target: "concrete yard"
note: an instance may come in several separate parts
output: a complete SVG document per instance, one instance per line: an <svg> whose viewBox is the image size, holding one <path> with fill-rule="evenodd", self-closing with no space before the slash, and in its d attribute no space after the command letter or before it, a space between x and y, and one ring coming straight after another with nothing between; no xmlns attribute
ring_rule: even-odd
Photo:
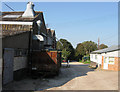
<svg viewBox="0 0 120 92"><path fill-rule="evenodd" d="M65 63L62 64L62 67L59 76L54 77L50 78L40 78L36 79L26 78L20 81L14 81L14 82L4 86L4 90L46 90L44 89L49 90L117 90L118 88L118 72L111 71L99 70L90 69L87 64L83 64L78 62L70 62L70 66L71 67L67 68Z"/></svg>

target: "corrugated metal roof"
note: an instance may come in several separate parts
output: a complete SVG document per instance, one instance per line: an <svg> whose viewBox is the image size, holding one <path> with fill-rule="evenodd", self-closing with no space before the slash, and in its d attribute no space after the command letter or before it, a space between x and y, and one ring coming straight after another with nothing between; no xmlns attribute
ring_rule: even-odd
<svg viewBox="0 0 120 92"><path fill-rule="evenodd" d="M35 11L36 15L34 18L23 18L21 17L24 12L18 11L20 12L2 12L2 16L1 14L0 18L2 18L1 22L0 20L0 25L2 25L2 36L6 37L7 36L11 36L17 34L24 33L22 32L30 31L30 28L32 28L33 22L34 21L35 21L40 18L42 19L43 17L40 15L44 14L40 11Z"/></svg>
<svg viewBox="0 0 120 92"><path fill-rule="evenodd" d="M35 11L35 15L36 13L35 17L31 18L23 18L22 15L24 12L22 11L18 11L14 12L2 12L2 16L1 14L0 18L2 18L2 21L33 21L38 17L40 13L44 13L40 11ZM18 16L19 14L19 18ZM6 16L8 17L5 17ZM12 18L11 19L11 17L12 17Z"/></svg>
<svg viewBox="0 0 120 92"><path fill-rule="evenodd" d="M2 25L2 36L6 37L7 36L11 36L17 34L19 34L25 32L30 31L30 30L32 27L32 25L21 25L9 24L0 24L1 25Z"/></svg>
<svg viewBox="0 0 120 92"><path fill-rule="evenodd" d="M3 16L3 18L17 18L21 16L22 15L7 15Z"/></svg>
<svg viewBox="0 0 120 92"><path fill-rule="evenodd" d="M120 50L120 45L116 45L103 49L98 50L91 52L91 54L100 53L104 53L113 51Z"/></svg>
<svg viewBox="0 0 120 92"><path fill-rule="evenodd" d="M14 21L0 21L0 24L6 24L19 25L33 25L33 22L26 22Z"/></svg>

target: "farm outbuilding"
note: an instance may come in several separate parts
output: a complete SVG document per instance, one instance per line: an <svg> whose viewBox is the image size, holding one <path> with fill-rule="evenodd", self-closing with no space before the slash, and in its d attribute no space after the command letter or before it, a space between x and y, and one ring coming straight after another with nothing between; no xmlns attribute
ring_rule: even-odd
<svg viewBox="0 0 120 92"><path fill-rule="evenodd" d="M56 50L56 39L55 30L47 29L45 23L44 19L43 12L39 11L34 11L34 5L32 2L28 2L27 5L26 10L24 11L6 12L2 12L2 15L1 13L0 18L3 20L0 20L0 29L2 33L0 33L0 40L2 44L0 48L0 72L0 91L2 90L1 88L5 85L14 81L15 80L20 80L25 77L23 76L26 75L32 75L32 71L33 71L36 65L39 66L35 71L39 72L39 70L37 69L45 68L49 70L51 70L54 68L55 72L58 72L61 65L61 52ZM42 56L44 55L40 54L44 52L45 54L43 58ZM42 66L43 63L44 61L44 67ZM40 62L38 63L34 62L36 61ZM46 59L47 63L45 61ZM47 65L48 67L45 67ZM44 71L44 70L45 69L41 70ZM54 66L52 67L49 66ZM36 55L37 53L37 57ZM49 61L49 65L48 63Z"/></svg>
<svg viewBox="0 0 120 92"><path fill-rule="evenodd" d="M3 59L3 63L0 62L0 68L3 67L2 75L3 77L2 83L5 84L6 84L14 80L19 80L23 77L22 76L26 74L27 69L29 65L30 60L28 60L29 58L29 56L32 50L40 50L44 49L46 44L47 44L47 32L44 20L43 13L44 12L38 11L34 11L33 6L34 6L32 2L28 2L30 3L27 3L27 7L25 11L26 12L17 11L19 12L2 12L2 14L0 17L1 19L2 17L2 21L0 21L0 24L2 28L2 39ZM31 7L33 8L30 8Z"/></svg>
<svg viewBox="0 0 120 92"><path fill-rule="evenodd" d="M56 44L55 31L50 29L47 29L45 23L43 15L43 12L39 11L34 11L34 5L32 2L28 2L27 5L26 10L24 11L6 12L2 12L2 15L1 13L0 17L2 20L0 21L0 25L2 28L1 30L2 34L0 34L1 37L0 40L2 40L2 48L0 52L2 53L2 57L0 57L0 87L13 81L14 80L18 80L22 79L23 75L25 75L29 72L30 68L32 70L33 68L31 64L32 57L31 56L33 52L37 52L41 53L41 51L45 51L47 47L48 51L50 49L56 49ZM39 54L36 58L43 56ZM44 57L43 61L45 59ZM56 54L57 55L60 53ZM56 59L55 57L54 59ZM60 59L59 57L58 59ZM33 63L34 65L34 62Z"/></svg>
<svg viewBox="0 0 120 92"><path fill-rule="evenodd" d="M55 30L51 30L52 36L52 48L55 49L56 49L56 37Z"/></svg>
<svg viewBox="0 0 120 92"><path fill-rule="evenodd" d="M90 60L93 62L97 63L98 65L98 67L102 68L100 69L111 70L116 71L120 71L120 45L116 46L112 46L108 48L103 49L91 52L90 56Z"/></svg>

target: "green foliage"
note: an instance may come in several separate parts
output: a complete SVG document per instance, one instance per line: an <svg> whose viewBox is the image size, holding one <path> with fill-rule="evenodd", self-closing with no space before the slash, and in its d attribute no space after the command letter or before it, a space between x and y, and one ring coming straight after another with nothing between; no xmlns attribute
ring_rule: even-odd
<svg viewBox="0 0 120 92"><path fill-rule="evenodd" d="M76 50L75 56L76 54L76 56L81 55L83 55L81 56L85 55L85 49L83 45L83 43L82 45L81 43L77 45Z"/></svg>
<svg viewBox="0 0 120 92"><path fill-rule="evenodd" d="M100 49L108 48L108 46L104 44L102 44L99 46L99 50Z"/></svg>
<svg viewBox="0 0 120 92"><path fill-rule="evenodd" d="M82 59L83 62L87 60L90 60L90 56L84 56Z"/></svg>
<svg viewBox="0 0 120 92"><path fill-rule="evenodd" d="M84 47L81 43L77 45L75 52L75 60L79 61L77 60L81 59L82 59L82 58L85 54L85 48Z"/></svg>
<svg viewBox="0 0 120 92"><path fill-rule="evenodd" d="M62 56L66 61L67 59L71 53L70 51L66 51L66 49L63 49L62 52Z"/></svg>
<svg viewBox="0 0 120 92"><path fill-rule="evenodd" d="M78 61L85 64L90 64L91 63L90 60L87 60L83 62L84 61L80 60Z"/></svg>
<svg viewBox="0 0 120 92"><path fill-rule="evenodd" d="M66 39L60 39L60 42L59 41L57 42L57 49L61 49L62 50L62 57L66 59L71 59L72 60L74 58L74 49L72 45L70 42L68 42ZM64 45L62 46L61 43ZM60 42L62 42L60 43Z"/></svg>
<svg viewBox="0 0 120 92"><path fill-rule="evenodd" d="M82 43L80 43L78 44L75 51L75 58L78 62L78 60L82 60L82 57L86 55L87 56L89 56L90 52L95 51L93 50L97 50L97 44L94 42L90 41L86 41Z"/></svg>
<svg viewBox="0 0 120 92"><path fill-rule="evenodd" d="M82 63L86 64L90 64L91 63L90 60L88 60Z"/></svg>
<svg viewBox="0 0 120 92"><path fill-rule="evenodd" d="M86 56L88 54L90 54L90 52L97 50L97 44L94 42L90 41L86 41L82 43L85 49Z"/></svg>
<svg viewBox="0 0 120 92"><path fill-rule="evenodd" d="M70 59L73 60L73 59L78 61L83 59L81 58L85 56L89 56L89 54L93 51L97 50L97 44L95 42L89 41L85 41L82 43L77 44L77 46L75 50L74 49L71 43L69 42L65 39L60 39L60 43L58 40L57 45L57 49L61 49L62 51L62 59L63 57L66 61L66 59ZM105 46L101 45L100 48L105 48ZM61 44L62 42L63 46Z"/></svg>
<svg viewBox="0 0 120 92"><path fill-rule="evenodd" d="M79 60L79 62L82 62L82 60Z"/></svg>

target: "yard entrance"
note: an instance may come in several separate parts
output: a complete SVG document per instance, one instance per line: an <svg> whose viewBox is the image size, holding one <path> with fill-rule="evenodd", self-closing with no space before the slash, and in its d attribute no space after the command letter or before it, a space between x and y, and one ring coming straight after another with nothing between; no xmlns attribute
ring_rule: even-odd
<svg viewBox="0 0 120 92"><path fill-rule="evenodd" d="M48 78L41 78L35 79L27 78L20 81L14 81L13 84L11 84L4 86L4 90L13 90L11 89L18 90L34 90L38 91L43 90L117 90L118 88L118 72L110 71L106 71L90 69L88 66L88 64L84 64L79 62L70 62L70 67L66 67L67 65L66 61L65 63L62 63L61 71L60 72L59 76L52 77Z"/></svg>

